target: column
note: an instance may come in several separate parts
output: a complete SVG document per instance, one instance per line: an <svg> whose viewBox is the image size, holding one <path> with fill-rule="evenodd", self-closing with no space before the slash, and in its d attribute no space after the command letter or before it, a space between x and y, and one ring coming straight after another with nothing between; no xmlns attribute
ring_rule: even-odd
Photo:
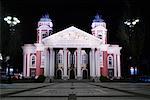
<svg viewBox="0 0 150 100"><path fill-rule="evenodd" d="M41 31L40 29L38 34L39 38L39 42L37 43L41 43L42 41L42 36Z"/></svg>
<svg viewBox="0 0 150 100"><path fill-rule="evenodd" d="M50 74L49 73L50 77L53 77L53 72L52 71L54 66L53 65L53 48L50 48L50 50L49 54L50 52L49 56L50 60L49 58L50 64L49 68L50 66L49 70Z"/></svg>
<svg viewBox="0 0 150 100"><path fill-rule="evenodd" d="M67 48L63 48L64 54L63 58L64 56L64 73L63 76L64 74L63 79L66 79L64 80L68 79L67 74Z"/></svg>
<svg viewBox="0 0 150 100"><path fill-rule="evenodd" d="M54 78L55 68L55 59L56 61L55 56L56 54L54 49L52 47L52 73L51 74Z"/></svg>
<svg viewBox="0 0 150 100"><path fill-rule="evenodd" d="M97 58L98 54L97 56L98 52L96 49L95 54L95 76L98 76L98 60Z"/></svg>
<svg viewBox="0 0 150 100"><path fill-rule="evenodd" d="M91 58L92 62L92 77L95 77L95 48L92 48L92 60Z"/></svg>
<svg viewBox="0 0 150 100"><path fill-rule="evenodd" d="M26 53L23 53L23 76L26 76L27 72L26 74L27 68L26 61L27 63L26 59L27 61L26 57Z"/></svg>
<svg viewBox="0 0 150 100"><path fill-rule="evenodd" d="M117 61L118 73L118 78L122 77L121 76L121 72L120 65L120 54L118 54L117 57Z"/></svg>
<svg viewBox="0 0 150 100"><path fill-rule="evenodd" d="M114 77L117 77L117 69L116 60L117 58L115 57L117 57L115 53L113 59L114 57Z"/></svg>
<svg viewBox="0 0 150 100"><path fill-rule="evenodd" d="M96 65L97 63L96 68L96 74L99 78L100 77L100 73L101 75L100 70L100 49L98 47L96 54Z"/></svg>
<svg viewBox="0 0 150 100"><path fill-rule="evenodd" d="M77 50L75 50L75 67L77 70Z"/></svg>
<svg viewBox="0 0 150 100"><path fill-rule="evenodd" d="M92 75L92 56L91 49L89 53L90 59L90 78Z"/></svg>
<svg viewBox="0 0 150 100"><path fill-rule="evenodd" d="M49 76L50 73L48 72L50 71L49 68L49 53L48 49L45 49L45 54L46 52L45 59L45 63L44 70L44 74L45 76Z"/></svg>
<svg viewBox="0 0 150 100"><path fill-rule="evenodd" d="M81 48L77 48L77 79L79 79L80 81L81 77Z"/></svg>

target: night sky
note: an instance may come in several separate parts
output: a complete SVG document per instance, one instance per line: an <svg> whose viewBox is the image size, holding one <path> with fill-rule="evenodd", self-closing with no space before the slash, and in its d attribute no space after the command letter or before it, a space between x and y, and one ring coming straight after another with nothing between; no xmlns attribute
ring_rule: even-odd
<svg viewBox="0 0 150 100"><path fill-rule="evenodd" d="M148 5L146 5L146 2L142 2L135 0L1 0L1 15L2 15L1 19L8 15L15 16L22 22L15 27L16 31L16 38L14 38L17 44L15 49L17 53L16 54L14 60L15 58L15 63L14 65L18 67L22 66L22 51L20 47L24 44L27 43L35 43L36 39L36 33L37 23L42 16L43 15L48 13L53 22L54 26L53 28L55 33L73 25L74 26L87 32L90 33L91 27L91 23L94 16L98 13L103 16L102 17L107 24L108 34L108 43L117 44L118 44L123 47L125 47L125 46L121 39L122 33L124 28L123 21L128 18L136 18L136 17L140 18L140 22L138 26L136 27L140 28L137 32L138 32L145 35L143 37L144 39L142 54L141 54L146 64L150 64L149 61L150 59L149 54L150 56L149 50L146 46L149 41L150 37L149 30L149 19L150 17L147 13ZM8 25L2 20L1 26L2 28L1 32L2 34L2 52L4 52L5 53L7 49L3 49L8 47L4 45L8 38ZM122 52L124 56L127 50L127 49L122 51Z"/></svg>

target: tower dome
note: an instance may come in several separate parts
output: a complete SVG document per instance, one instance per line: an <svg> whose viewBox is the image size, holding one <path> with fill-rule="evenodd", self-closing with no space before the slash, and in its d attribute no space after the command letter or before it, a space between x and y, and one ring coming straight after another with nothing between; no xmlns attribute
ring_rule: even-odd
<svg viewBox="0 0 150 100"><path fill-rule="evenodd" d="M45 14L45 15L41 17L39 22L38 23L38 27L42 25L47 25L52 28L53 26L52 20L50 19L48 14Z"/></svg>
<svg viewBox="0 0 150 100"><path fill-rule="evenodd" d="M106 28L106 24L102 18L102 16L97 13L93 20L91 27L94 28L98 26L102 26Z"/></svg>
<svg viewBox="0 0 150 100"><path fill-rule="evenodd" d="M98 14L94 17L91 27L92 27L91 31L93 36L94 36L100 39L101 43L103 44L107 43L107 33L106 24L99 14Z"/></svg>
<svg viewBox="0 0 150 100"><path fill-rule="evenodd" d="M37 34L37 42L40 43L41 43L42 39L43 39L51 35L53 30L53 24L51 19L50 19L48 14L45 14L45 15L41 17L38 23Z"/></svg>

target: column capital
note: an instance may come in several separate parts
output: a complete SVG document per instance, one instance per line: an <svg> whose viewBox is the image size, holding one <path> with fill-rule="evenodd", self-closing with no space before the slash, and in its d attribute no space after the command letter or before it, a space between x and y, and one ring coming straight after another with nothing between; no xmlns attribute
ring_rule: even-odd
<svg viewBox="0 0 150 100"><path fill-rule="evenodd" d="M100 48L95 48L98 50L100 50Z"/></svg>
<svg viewBox="0 0 150 100"><path fill-rule="evenodd" d="M51 50L53 50L53 48L48 48Z"/></svg>
<svg viewBox="0 0 150 100"><path fill-rule="evenodd" d="M92 51L96 49L95 48L91 48Z"/></svg>
<svg viewBox="0 0 150 100"><path fill-rule="evenodd" d="M81 50L81 48L77 48L77 50Z"/></svg>
<svg viewBox="0 0 150 100"><path fill-rule="evenodd" d="M63 50L67 50L66 46L64 49L63 47Z"/></svg>

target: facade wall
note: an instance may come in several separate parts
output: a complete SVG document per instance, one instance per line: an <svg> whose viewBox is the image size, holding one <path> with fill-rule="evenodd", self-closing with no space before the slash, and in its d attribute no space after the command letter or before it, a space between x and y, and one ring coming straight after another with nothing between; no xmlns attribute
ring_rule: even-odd
<svg viewBox="0 0 150 100"><path fill-rule="evenodd" d="M89 34L79 29L72 26L55 34L51 35L53 25L51 20L48 15L43 16L38 23L37 34L37 43L31 44L26 44L22 47L23 49L23 70L24 76L28 77L35 76L44 75L51 78L60 78L65 80L68 79L84 79L86 78L91 79L102 76L109 77L120 78L121 76L120 56L120 52L121 48L117 45L113 45L107 44L107 34L106 23L101 19L99 15L96 15L91 26L92 35ZM35 67L31 64L32 60L32 55L35 54L36 56ZM110 53L113 57L113 65L111 69L110 65L109 58ZM61 61L59 60L57 61L58 57L58 54L61 54ZM88 60L86 64L84 60L86 59ZM84 55L88 55L87 56L85 59L84 56Z"/></svg>

